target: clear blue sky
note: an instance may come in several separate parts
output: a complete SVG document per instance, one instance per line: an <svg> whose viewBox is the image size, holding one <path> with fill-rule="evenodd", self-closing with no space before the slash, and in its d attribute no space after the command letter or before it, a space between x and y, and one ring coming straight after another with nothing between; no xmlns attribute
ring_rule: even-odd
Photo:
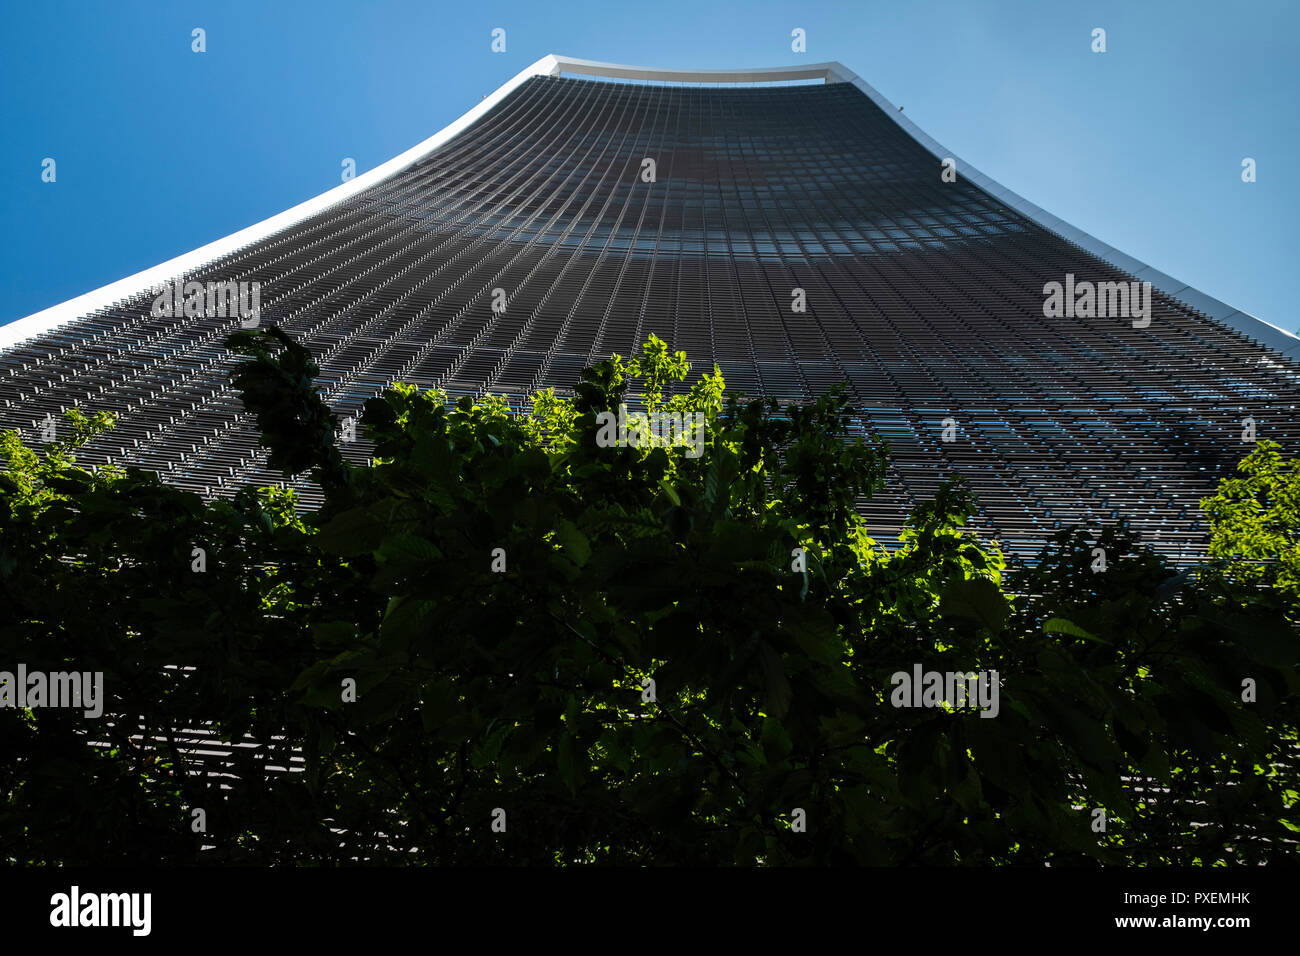
<svg viewBox="0 0 1300 956"><path fill-rule="evenodd" d="M1300 155L1300 2L973 0L744 3L609 0L450 4L380 0L152 2L53 2L8 4L0 37L0 154L3 182L0 324L29 314L219 238L337 185L344 156L363 172L427 137L546 52L641 65L720 68L838 60L864 77L956 155L1068 222L1230 304L1293 331L1300 325L1294 291L1300 180L1292 166ZM1249 155L1258 162L1258 182L1241 182L1241 160ZM807 54L792 53L789 37L796 26L807 31ZM206 29L207 53L190 52L193 27ZM507 30L507 53L489 50L494 27ZM1092 28L1107 30L1107 53L1090 50ZM45 156L57 160L57 182L40 181Z"/></svg>

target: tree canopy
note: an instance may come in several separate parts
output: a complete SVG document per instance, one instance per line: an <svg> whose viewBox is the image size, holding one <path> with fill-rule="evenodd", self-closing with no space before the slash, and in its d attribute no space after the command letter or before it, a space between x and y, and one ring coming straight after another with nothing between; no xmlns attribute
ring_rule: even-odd
<svg viewBox="0 0 1300 956"><path fill-rule="evenodd" d="M1241 476L1224 479L1214 495L1202 500L1202 506L1212 521L1213 532L1209 554L1225 560L1240 576L1277 587L1300 601L1300 461L1284 459L1276 442L1262 439L1237 467Z"/></svg>
<svg viewBox="0 0 1300 956"><path fill-rule="evenodd" d="M75 452L112 418L69 411L61 439L37 452L9 431L0 442L0 670L102 671L107 702L99 720L65 708L0 708L0 858L30 863L235 862L291 864L640 864L767 865L1210 864L1294 860L1298 812L1295 468L1263 443L1207 507L1222 565L1181 572L1121 530L1063 530L1034 562L1016 570L965 527L975 501L959 480L916 509L892 552L872 538L858 508L885 480L887 446L861 433L843 389L800 407L728 396L718 370L667 398L690 364L653 335L635 357L604 360L583 373L572 400L546 390L521 414L498 398L460 399L399 384L366 403L361 424L376 456L361 468L339 453L338 423L311 384L319 370L304 347L275 328L236 332L228 345L244 357L233 377L275 466L291 476L310 471L325 493L320 510L303 511L290 490L253 487L211 502L134 468L78 466ZM597 440L602 418L627 406L704 421L703 454L653 436L611 447ZM951 701L899 707L898 674L982 674L996 684L996 714ZM223 778L184 740L196 727L238 744ZM1286 485L1288 497L1263 520L1240 503Z"/></svg>

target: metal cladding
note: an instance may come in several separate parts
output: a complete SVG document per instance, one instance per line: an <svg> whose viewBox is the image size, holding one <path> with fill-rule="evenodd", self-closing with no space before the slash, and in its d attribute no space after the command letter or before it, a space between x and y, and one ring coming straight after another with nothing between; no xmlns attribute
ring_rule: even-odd
<svg viewBox="0 0 1300 956"><path fill-rule="evenodd" d="M260 283L260 323L280 325L308 346L323 368L322 391L342 419L396 379L460 394L505 393L519 400L541 387L571 388L582 368L615 352L627 355L652 332L689 355L695 376L718 365L730 390L802 402L846 381L864 429L887 438L892 453L888 488L861 507L878 539L892 541L905 515L954 471L968 476L983 506L973 525L1014 554L1031 554L1057 528L1125 523L1174 558L1196 559L1207 539L1197 503L1245 454L1243 419L1294 455L1300 444L1300 364L1156 288L1145 318L1095 309L1046 316L1047 284L1125 282L1135 278L1036 222L937 159L855 83L738 87L627 83L538 74L522 81L458 136L370 188L183 275L186 281ZM82 460L154 468L169 482L213 496L277 480L227 378L233 360L222 341L239 323L227 317L154 314L155 288L27 340L0 355L0 424L38 437L41 421L70 407L118 412L119 426L83 451ZM364 461L364 434L344 452ZM320 499L300 482L308 505Z"/></svg>

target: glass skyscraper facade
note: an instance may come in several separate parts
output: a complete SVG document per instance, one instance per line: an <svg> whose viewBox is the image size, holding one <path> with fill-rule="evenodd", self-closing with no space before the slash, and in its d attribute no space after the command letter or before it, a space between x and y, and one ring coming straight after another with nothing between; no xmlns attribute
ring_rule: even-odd
<svg viewBox="0 0 1300 956"><path fill-rule="evenodd" d="M403 168L302 220L176 276L187 281L258 283L261 325L278 324L309 348L324 370L319 387L341 418L395 380L445 388L451 395L505 393L518 406L540 387L569 391L582 368L615 352L627 355L652 332L690 355L693 377L718 365L730 390L803 402L845 381L864 429L888 439L892 460L887 490L861 507L878 539L891 541L906 514L952 472L967 475L983 507L973 526L1014 554L1031 555L1056 528L1126 523L1171 557L1195 558L1207 540L1197 504L1248 450L1243 421L1294 453L1300 442L1300 365L1276 348L1156 287L1147 314L1046 316L1047 284L1130 282L1135 276L1045 226L932 153L901 121L851 82L734 86L535 75L520 81L454 137ZM212 496L277 480L228 380L234 358L222 344L238 320L157 313L155 286L32 336L0 353L0 426L38 436L41 422L69 407L117 412L119 426L84 450L82 459L157 470L169 482ZM344 451L359 460L370 453L363 434Z"/></svg>

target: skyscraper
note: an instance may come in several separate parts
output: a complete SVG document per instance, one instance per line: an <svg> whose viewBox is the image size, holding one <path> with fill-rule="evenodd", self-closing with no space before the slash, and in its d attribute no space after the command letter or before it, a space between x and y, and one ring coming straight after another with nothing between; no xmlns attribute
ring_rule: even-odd
<svg viewBox="0 0 1300 956"><path fill-rule="evenodd" d="M276 480L229 384L225 336L241 324L280 324L318 357L326 399L344 419L393 380L442 387L452 394L504 393L520 404L539 387L571 388L581 368L614 352L628 354L652 332L689 354L696 374L718 364L731 390L801 402L846 381L865 430L879 432L892 446L889 487L862 508L882 540L952 471L968 476L983 506L975 527L1016 553L1030 553L1057 527L1125 522L1171 556L1194 556L1205 542L1196 502L1248 451L1253 437L1272 437L1293 452L1300 439L1300 340L1128 257L1011 193L934 142L858 76L836 63L762 70L688 72L644 69L547 56L512 79L459 120L404 154L302 205L187 255L0 329L0 427L20 427L34 438L68 406L118 412L119 427L87 448L82 458L156 469L170 482L213 496ZM368 451L362 434L345 451L362 459Z"/></svg>

